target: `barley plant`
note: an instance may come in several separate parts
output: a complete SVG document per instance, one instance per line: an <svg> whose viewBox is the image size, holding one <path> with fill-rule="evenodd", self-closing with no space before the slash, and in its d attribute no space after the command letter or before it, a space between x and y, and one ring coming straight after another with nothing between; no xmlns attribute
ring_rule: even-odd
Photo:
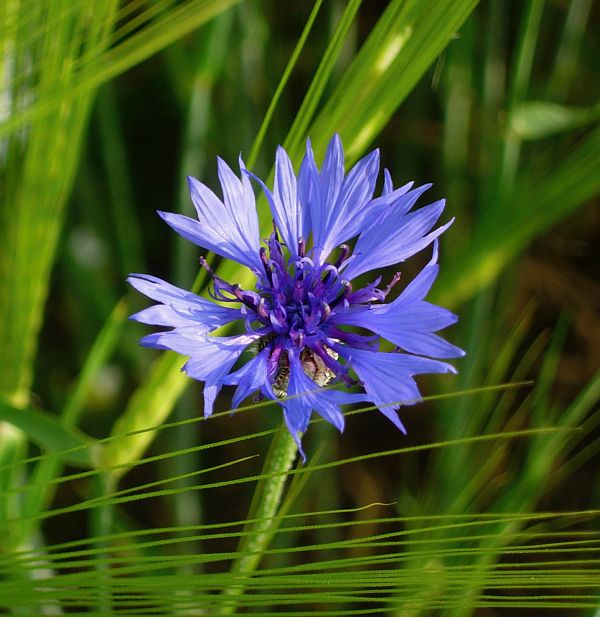
<svg viewBox="0 0 600 617"><path fill-rule="evenodd" d="M600 139L598 4L588 0L67 0L1 0L0 5L0 615L186 615L484 617L520 615L600 616L600 447L600 285L598 278Z"/></svg>

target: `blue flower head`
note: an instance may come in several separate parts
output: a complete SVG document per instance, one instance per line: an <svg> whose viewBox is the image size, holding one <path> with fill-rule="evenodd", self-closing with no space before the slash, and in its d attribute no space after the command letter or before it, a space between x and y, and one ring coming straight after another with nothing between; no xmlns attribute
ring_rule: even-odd
<svg viewBox="0 0 600 617"><path fill-rule="evenodd" d="M131 316L139 322L172 328L142 338L142 346L173 350L190 358L182 369L192 378L204 381L204 415L211 415L216 396L223 385L236 385L233 407L252 394L273 399L281 405L287 426L299 446L313 410L342 431L344 426L341 404L370 401L401 430L405 431L396 411L399 407L420 401L414 374L456 372L444 359L462 356L464 352L434 333L456 322L457 316L424 300L438 273L437 239L453 221L433 229L444 208L443 199L414 211L416 201L430 185L413 188L412 183L395 189L386 169L382 195L373 197L379 166L379 152L370 152L345 175L343 146L337 134L330 142L321 169L317 167L309 141L297 177L285 149L277 149L273 191L246 169L240 157L240 178L219 158L218 172L223 194L222 200L196 178L187 179L198 220L165 211L158 214L180 235L201 247L248 267L256 277L255 289L244 289L217 276L203 257L199 261L212 278L212 302L150 275L132 274L128 280L132 286L158 303ZM405 260L430 245L434 245L430 262L393 301L385 302L400 277L399 272L383 287L379 275L362 287L356 285L357 278ZM255 199L250 177L260 183L272 210L274 230L261 246ZM245 333L232 336L211 336L212 331L237 321L244 325ZM382 338L394 344L394 351L378 351ZM362 393L350 392L352 386L361 386ZM345 243L355 239L353 248Z"/></svg>

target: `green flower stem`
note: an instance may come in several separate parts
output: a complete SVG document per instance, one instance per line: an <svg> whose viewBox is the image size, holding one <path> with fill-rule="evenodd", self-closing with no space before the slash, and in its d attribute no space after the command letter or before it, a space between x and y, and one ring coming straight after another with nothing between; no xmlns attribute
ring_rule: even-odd
<svg viewBox="0 0 600 617"><path fill-rule="evenodd" d="M95 568L97 577L99 593L96 602L96 607L99 614L111 615L112 607L111 578L110 568L108 564L110 545L106 538L113 532L114 524L114 505L109 502L109 497L116 487L116 478L108 472L100 472L95 476L92 486L92 497L107 500L91 510L90 523L90 534L94 541L94 547L98 550Z"/></svg>
<svg viewBox="0 0 600 617"><path fill-rule="evenodd" d="M262 470L263 478L256 489L247 519L251 522L246 527L238 547L239 556L232 566L230 572L236 583L222 591L224 595L232 597L232 601L223 603L219 614L226 615L234 613L236 606L235 598L243 594L248 579L256 569L279 524L277 516L286 480L297 453L297 446L284 424L275 435Z"/></svg>

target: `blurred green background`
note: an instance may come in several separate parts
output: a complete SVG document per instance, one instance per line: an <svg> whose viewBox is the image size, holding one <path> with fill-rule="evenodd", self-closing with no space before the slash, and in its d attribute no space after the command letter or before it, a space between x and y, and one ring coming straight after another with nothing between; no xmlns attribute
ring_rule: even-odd
<svg viewBox="0 0 600 617"><path fill-rule="evenodd" d="M279 2L206 0L4 0L0 8L0 614L40 614L51 611L91 614L282 614L512 615L517 608L534 613L598 615L598 439L600 379L600 283L598 276L600 158L599 5L589 0L444 0ZM434 182L423 203L447 197L446 216L457 220L441 241L441 274L431 298L459 313L461 320L446 336L468 351L457 363L459 376L419 380L428 401L400 413L409 433L406 438L373 409L349 416L345 434L316 422L304 438L310 462L292 480L270 545L238 605L227 604L217 592L234 584L230 566L244 551L243 528L265 451L281 417L267 406L228 415L230 393L225 390L215 410L226 413L202 423L201 387L178 374L183 358L139 348L136 340L149 330L125 318L147 304L128 290L124 280L129 272L151 273L190 289L197 277L200 249L177 238L155 214L156 209L193 213L184 177L191 174L217 190L216 155L234 165L240 152L253 172L268 177L277 144L285 145L297 166L308 135L320 157L333 132L341 133L349 164L376 146L396 184ZM231 281L247 282L233 265L211 262ZM405 281L424 263L425 255L404 265ZM264 229L268 228L267 204L259 200Z"/></svg>

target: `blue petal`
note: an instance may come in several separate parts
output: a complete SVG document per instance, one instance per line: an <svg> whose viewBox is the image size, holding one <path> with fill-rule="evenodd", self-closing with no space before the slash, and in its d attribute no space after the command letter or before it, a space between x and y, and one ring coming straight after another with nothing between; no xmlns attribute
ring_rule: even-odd
<svg viewBox="0 0 600 617"><path fill-rule="evenodd" d="M421 302L419 306L404 310L402 306L393 304L379 306L365 307L337 314L333 318L333 322L343 325L357 326L368 329L410 353L437 358L454 358L464 356L464 351L432 333L456 322L457 317L445 309ZM426 306L431 308L427 311Z"/></svg>
<svg viewBox="0 0 600 617"><path fill-rule="evenodd" d="M184 308L188 308L192 305L203 305L212 303L190 292L177 287L157 277L150 275L133 273L129 275L127 282L131 284L134 288L152 299L164 304L180 306Z"/></svg>
<svg viewBox="0 0 600 617"><path fill-rule="evenodd" d="M323 255L328 255L336 246L357 235L362 228L365 217L376 211L378 205L382 206L384 200L371 200L378 174L379 164L379 151L375 150L356 163L349 173L344 181L336 202L330 205L328 227L328 232L323 241Z"/></svg>
<svg viewBox="0 0 600 617"><path fill-rule="evenodd" d="M400 405L411 405L421 401L421 395L412 375L427 373L454 373L455 369L450 365L443 362L406 354L358 350L339 345L337 350L345 357L361 381L369 397L390 420L401 430L406 432L395 411Z"/></svg>
<svg viewBox="0 0 600 617"><path fill-rule="evenodd" d="M163 304L161 305L151 306L131 316L130 319L147 324L177 327L195 327L208 332L242 317L240 310L235 308L223 307L153 276L140 274L131 274L127 280L136 290Z"/></svg>
<svg viewBox="0 0 600 617"><path fill-rule="evenodd" d="M292 255L297 254L298 242L301 237L306 241L307 225L304 219L304 213L298 198L298 185L290 159L284 149L279 145L276 155L274 186L274 190L270 191L263 181L255 175L248 172L248 174L260 184L269 202L275 223L279 232Z"/></svg>
<svg viewBox="0 0 600 617"><path fill-rule="evenodd" d="M261 266L259 255L260 241L254 194L245 173L240 180L223 161L218 159L219 176L224 196L223 202L205 185L192 177L188 177L190 192L198 217L198 221L182 215L158 211L159 215L179 234L197 245L245 265L260 272ZM240 168L244 170L243 162L240 158Z"/></svg>
<svg viewBox="0 0 600 617"><path fill-rule="evenodd" d="M337 199L344 177L344 157L343 148L339 137L336 133L329 143L320 174L316 165L310 141L307 139L306 153L304 161L312 182L312 188L310 199L304 206L310 213L311 224L313 235L313 243L316 249L320 249L323 257L326 257L325 247L328 235L331 231L330 226L330 213Z"/></svg>
<svg viewBox="0 0 600 617"><path fill-rule="evenodd" d="M437 242L432 260L400 295L397 299L388 304L352 307L345 311L341 310L330 317L330 323L357 326L368 329L407 351L416 354L440 358L450 358L464 356L464 351L432 333L455 323L459 318L448 310L422 300L437 277Z"/></svg>
<svg viewBox="0 0 600 617"><path fill-rule="evenodd" d="M356 213L357 219L360 223L355 230L353 235L368 228L383 217L385 213L397 212L401 210L406 211L411 207L403 197L408 193L415 182L410 182L394 190L390 184L386 189L385 185L381 196L370 201L360 212Z"/></svg>
<svg viewBox="0 0 600 617"><path fill-rule="evenodd" d="M185 328L191 327L197 329L205 334L219 326L210 324L205 320L201 323L196 322L191 319L189 315L182 314L170 306L162 305L153 305L130 316L130 319L144 324L151 325Z"/></svg>
<svg viewBox="0 0 600 617"><path fill-rule="evenodd" d="M277 396L273 393L268 376L268 366L267 362L271 348L266 348L253 358L237 371L230 374L222 379L222 383L226 385L238 385L232 401L232 408L237 408L241 401L251 394L258 390L262 391L268 397L275 400Z"/></svg>
<svg viewBox="0 0 600 617"><path fill-rule="evenodd" d="M324 419L333 425L342 433L344 426L344 418L339 405L354 403L368 400L365 394L356 394L320 387L311 379L305 373L297 351L290 351L290 374L288 390L288 396L283 403L285 408L292 411L293 417L301 418L300 425L307 425L313 409Z"/></svg>
<svg viewBox="0 0 600 617"><path fill-rule="evenodd" d="M227 337L215 337L205 336L189 337L181 334L178 330L150 335L142 339L141 343L148 346L152 346L162 349L169 349L191 357L182 369L191 377L205 382L204 395L205 402L204 411L205 416L211 415L215 398L222 386L223 379L229 372L244 350L257 339L259 335L242 335Z"/></svg>
<svg viewBox="0 0 600 617"><path fill-rule="evenodd" d="M310 212L316 260L322 262L337 245L357 235L363 225L364 218L384 204L371 200L378 173L379 163L379 153L376 149L359 161L344 179L344 154L339 136L335 135L330 142L321 172L317 171L309 141L305 161L306 166L312 177L312 190L307 205Z"/></svg>
<svg viewBox="0 0 600 617"><path fill-rule="evenodd" d="M393 191L393 182L389 171L386 167L384 170L384 186L382 191L382 195L387 195ZM411 182L410 185L405 186L413 186Z"/></svg>
<svg viewBox="0 0 600 617"><path fill-rule="evenodd" d="M152 348L162 350L169 350L171 348L160 342L160 336L164 333L152 333L154 334L147 335L143 337L139 340L139 344L144 347Z"/></svg>
<svg viewBox="0 0 600 617"><path fill-rule="evenodd" d="M240 180L222 159L218 158L218 174L223 192L223 202L230 221L230 229L234 229L234 235L231 239L243 248L244 254L249 257L246 263L249 267L258 266L257 255L260 248L260 235L254 193L246 171L245 165L240 155L239 164L241 175Z"/></svg>
<svg viewBox="0 0 600 617"><path fill-rule="evenodd" d="M410 182L384 196L389 201L390 197L394 197L394 201L386 208L384 208L379 218L372 221L372 224L380 224L392 214L398 219L403 215L409 212L416 203L421 195L426 191L433 186L431 183L425 184L413 189L414 182Z"/></svg>
<svg viewBox="0 0 600 617"><path fill-rule="evenodd" d="M343 146L340 138L338 134L334 134L328 146L322 166L319 178L319 191L321 195L322 205L326 206L335 203L341 189L344 177L345 168Z"/></svg>
<svg viewBox="0 0 600 617"><path fill-rule="evenodd" d="M423 332L404 332L402 335L397 337L398 342L394 344L409 352L436 358L442 358L447 359L465 356L465 352L460 348L450 343L436 334Z"/></svg>
<svg viewBox="0 0 600 617"><path fill-rule="evenodd" d="M355 247L353 256L347 261L347 266L343 271L344 278L351 280L362 273L394 264L405 260L424 248L448 228L453 221L431 232L429 232L439 218L445 206L444 199L407 214L405 208L401 207L383 212L376 222L359 236ZM406 194L403 199L412 207L416 198L422 192L423 186Z"/></svg>
<svg viewBox="0 0 600 617"><path fill-rule="evenodd" d="M288 386L288 397L281 403L284 409L284 418L289 431L300 449L301 446L300 439L301 434L305 432L309 422L312 411L312 406L307 397L303 395L305 391L298 392L298 386L299 382L297 353L296 350L291 350L288 354L290 365L290 376ZM311 381L313 390L317 385ZM303 374L303 370L300 365L300 370Z"/></svg>
<svg viewBox="0 0 600 617"><path fill-rule="evenodd" d="M309 204L313 196L315 189L313 185L313 177L314 159L311 164L309 157L305 156L301 164L297 182L297 195L298 201L302 210L303 226L303 237L307 241L313 227L312 226L310 216ZM310 140L307 140L307 151L310 147Z"/></svg>

